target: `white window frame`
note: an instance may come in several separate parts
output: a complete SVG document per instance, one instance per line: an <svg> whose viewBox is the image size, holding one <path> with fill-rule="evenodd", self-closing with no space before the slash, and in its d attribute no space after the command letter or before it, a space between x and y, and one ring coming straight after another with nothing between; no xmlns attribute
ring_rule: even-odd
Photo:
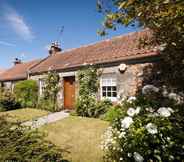
<svg viewBox="0 0 184 162"><path fill-rule="evenodd" d="M109 74L102 74L102 75L100 79L100 93L101 99L108 99L112 101L112 102L116 102L118 100L117 98L117 79L115 74L113 73ZM116 92L116 96L116 97L111 96L111 97L106 96L105 98L103 95L103 89L101 89L105 86L116 87L116 91L115 90L114 92ZM112 91L111 93L113 93L113 91Z"/></svg>
<svg viewBox="0 0 184 162"><path fill-rule="evenodd" d="M39 81L39 96L43 96L43 90L45 86L45 80L40 78Z"/></svg>

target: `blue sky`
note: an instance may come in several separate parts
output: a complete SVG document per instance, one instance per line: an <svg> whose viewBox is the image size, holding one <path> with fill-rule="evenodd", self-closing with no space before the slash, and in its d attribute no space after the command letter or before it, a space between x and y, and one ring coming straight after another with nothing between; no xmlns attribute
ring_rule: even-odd
<svg viewBox="0 0 184 162"><path fill-rule="evenodd" d="M54 41L58 40L59 34L59 28L64 26L64 31L60 39L61 41L61 45L63 50L74 48L93 43L99 41L103 39L111 38L111 37L138 30L134 28L129 27L129 28L122 27L115 31L110 31L108 36L103 37L97 36L97 31L101 26L103 18L101 14L96 11L96 0L0 0L0 53L1 57L0 62L0 68L7 68L11 66L14 59L16 57L20 58L24 61L32 60L33 59L46 57L48 54L47 48L50 43Z"/></svg>

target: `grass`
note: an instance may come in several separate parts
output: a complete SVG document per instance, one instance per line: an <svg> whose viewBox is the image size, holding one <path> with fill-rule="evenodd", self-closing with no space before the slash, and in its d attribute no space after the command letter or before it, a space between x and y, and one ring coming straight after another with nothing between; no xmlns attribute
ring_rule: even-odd
<svg viewBox="0 0 184 162"><path fill-rule="evenodd" d="M4 112L0 112L0 115L4 115L9 117L7 118L12 121L18 121L22 122L34 119L38 117L39 117L49 114L49 112L47 111L37 109L25 108L24 109L20 109L9 111Z"/></svg>
<svg viewBox="0 0 184 162"><path fill-rule="evenodd" d="M101 149L100 150L101 137L108 126L108 122L103 121L98 119L86 118L84 118L71 116L69 117L51 124L45 126L41 128L44 131L48 134L48 140L49 140L63 149L65 149L70 152L69 154L65 154L64 157L68 160L74 162L102 162L103 153Z"/></svg>

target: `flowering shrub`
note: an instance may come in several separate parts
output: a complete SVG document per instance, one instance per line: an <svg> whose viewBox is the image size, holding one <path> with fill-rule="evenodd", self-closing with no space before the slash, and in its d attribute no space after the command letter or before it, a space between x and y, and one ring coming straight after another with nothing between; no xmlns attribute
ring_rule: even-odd
<svg viewBox="0 0 184 162"><path fill-rule="evenodd" d="M165 88L159 88L149 85L142 88L142 95L137 97L130 97L126 99L122 102L122 108L123 112L121 117L117 118L107 130L103 137L102 148L106 154L104 158L107 162L132 161L141 162L145 161L152 162L179 161L181 162L184 158L184 123L183 96L178 94L172 95L168 91L167 95L165 92ZM174 96L171 100L170 96ZM180 98L179 103L178 98Z"/></svg>
<svg viewBox="0 0 184 162"><path fill-rule="evenodd" d="M97 94L99 85L99 81L98 78L100 74L98 72L96 68L90 67L86 67L88 68L83 69L78 72L79 88L79 94L76 103L76 111L77 115L81 116L90 117L95 117L95 118L99 117L106 112L109 107L113 105L112 104L110 101L106 100L101 101L97 101Z"/></svg>

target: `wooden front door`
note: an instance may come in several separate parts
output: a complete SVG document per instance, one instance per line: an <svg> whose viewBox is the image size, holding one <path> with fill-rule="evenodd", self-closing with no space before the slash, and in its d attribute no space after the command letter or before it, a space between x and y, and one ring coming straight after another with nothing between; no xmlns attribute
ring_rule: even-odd
<svg viewBox="0 0 184 162"><path fill-rule="evenodd" d="M75 77L71 76L73 77L65 77L64 80L64 108L67 109L73 109L75 104Z"/></svg>

